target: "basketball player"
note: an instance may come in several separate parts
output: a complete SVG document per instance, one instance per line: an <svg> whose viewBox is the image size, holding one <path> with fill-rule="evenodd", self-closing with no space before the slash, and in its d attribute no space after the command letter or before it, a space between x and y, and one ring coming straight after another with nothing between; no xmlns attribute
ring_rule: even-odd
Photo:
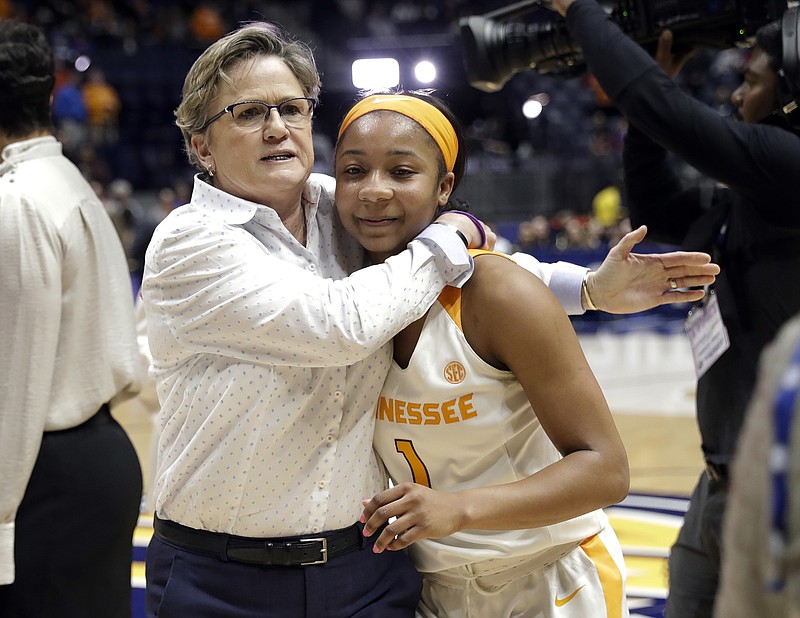
<svg viewBox="0 0 800 618"><path fill-rule="evenodd" d="M375 446L396 485L366 501L362 519L370 535L394 517L376 541L374 552L407 548L425 582L417 616L533 616L558 617L627 616L621 548L601 509L624 498L630 481L626 454L602 393L588 365L566 314L543 283L503 255L477 253L474 274L461 290L447 287L428 314L395 336L393 362L376 410ZM464 169L464 147L458 122L437 98L411 93L367 96L356 104L342 122L336 153L336 203L345 228L363 244L373 262L380 262L398 251L447 206Z"/></svg>

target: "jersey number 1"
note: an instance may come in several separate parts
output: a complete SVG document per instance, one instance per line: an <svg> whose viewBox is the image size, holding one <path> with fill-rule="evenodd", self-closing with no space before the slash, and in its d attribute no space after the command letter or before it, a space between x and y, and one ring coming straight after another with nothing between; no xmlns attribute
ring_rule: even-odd
<svg viewBox="0 0 800 618"><path fill-rule="evenodd" d="M418 455L414 448L412 441L408 440L395 439L396 451L404 456L411 469L413 480L416 483L430 488L431 486L429 475L426 467Z"/></svg>

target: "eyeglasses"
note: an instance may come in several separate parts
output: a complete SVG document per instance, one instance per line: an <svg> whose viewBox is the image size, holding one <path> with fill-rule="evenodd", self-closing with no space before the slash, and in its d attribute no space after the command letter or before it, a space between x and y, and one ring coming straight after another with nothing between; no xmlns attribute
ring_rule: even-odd
<svg viewBox="0 0 800 618"><path fill-rule="evenodd" d="M268 121L272 109L276 109L283 123L288 126L295 127L303 127L309 124L313 116L313 112L317 102L314 98L299 97L288 99L276 105L271 105L261 101L245 101L232 104L210 118L197 132L202 132L211 124L225 114L230 113L234 123L238 127L246 131L261 130Z"/></svg>

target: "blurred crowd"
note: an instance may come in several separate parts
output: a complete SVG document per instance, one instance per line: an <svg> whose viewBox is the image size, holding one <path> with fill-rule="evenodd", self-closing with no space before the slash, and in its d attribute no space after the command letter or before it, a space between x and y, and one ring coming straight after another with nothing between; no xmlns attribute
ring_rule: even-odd
<svg viewBox="0 0 800 618"><path fill-rule="evenodd" d="M315 123L316 171L330 173L336 121L337 74L343 72L345 50L353 41L399 37L447 37L454 43L460 17L496 9L498 3L478 0L349 0L280 2L263 0L210 1L98 0L60 1L0 0L0 18L14 17L45 28L57 56L58 81L54 97L54 122L68 158L74 160L107 204L129 255L132 275L137 281L148 234L169 209L186 201L193 173L187 165L173 115L187 67L209 43L247 19L274 20L314 46L323 76L323 109ZM464 77L441 92L463 119L470 149L470 176L479 178L478 184L497 183L499 202L511 208L514 220L504 233L513 246L526 251L606 248L628 230L623 196L619 195L622 139L627 125L609 104L590 75L566 79L529 71L518 73L499 94L485 94L469 87ZM707 50L696 55L682 75L682 86L724 114L733 113L728 97L738 81L741 51L733 50L718 53ZM506 196L502 176L510 173L523 174L531 183L529 190ZM526 119L520 111L521 103L533 94L544 104L540 116ZM487 220L496 218L484 211L472 208Z"/></svg>

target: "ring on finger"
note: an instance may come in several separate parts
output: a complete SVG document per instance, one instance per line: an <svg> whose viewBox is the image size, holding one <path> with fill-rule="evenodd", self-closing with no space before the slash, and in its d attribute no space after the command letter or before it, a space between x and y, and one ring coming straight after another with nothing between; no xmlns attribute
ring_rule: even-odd
<svg viewBox="0 0 800 618"><path fill-rule="evenodd" d="M672 290L676 290L678 288L678 284L674 278L670 278L668 281L670 289Z"/></svg>

